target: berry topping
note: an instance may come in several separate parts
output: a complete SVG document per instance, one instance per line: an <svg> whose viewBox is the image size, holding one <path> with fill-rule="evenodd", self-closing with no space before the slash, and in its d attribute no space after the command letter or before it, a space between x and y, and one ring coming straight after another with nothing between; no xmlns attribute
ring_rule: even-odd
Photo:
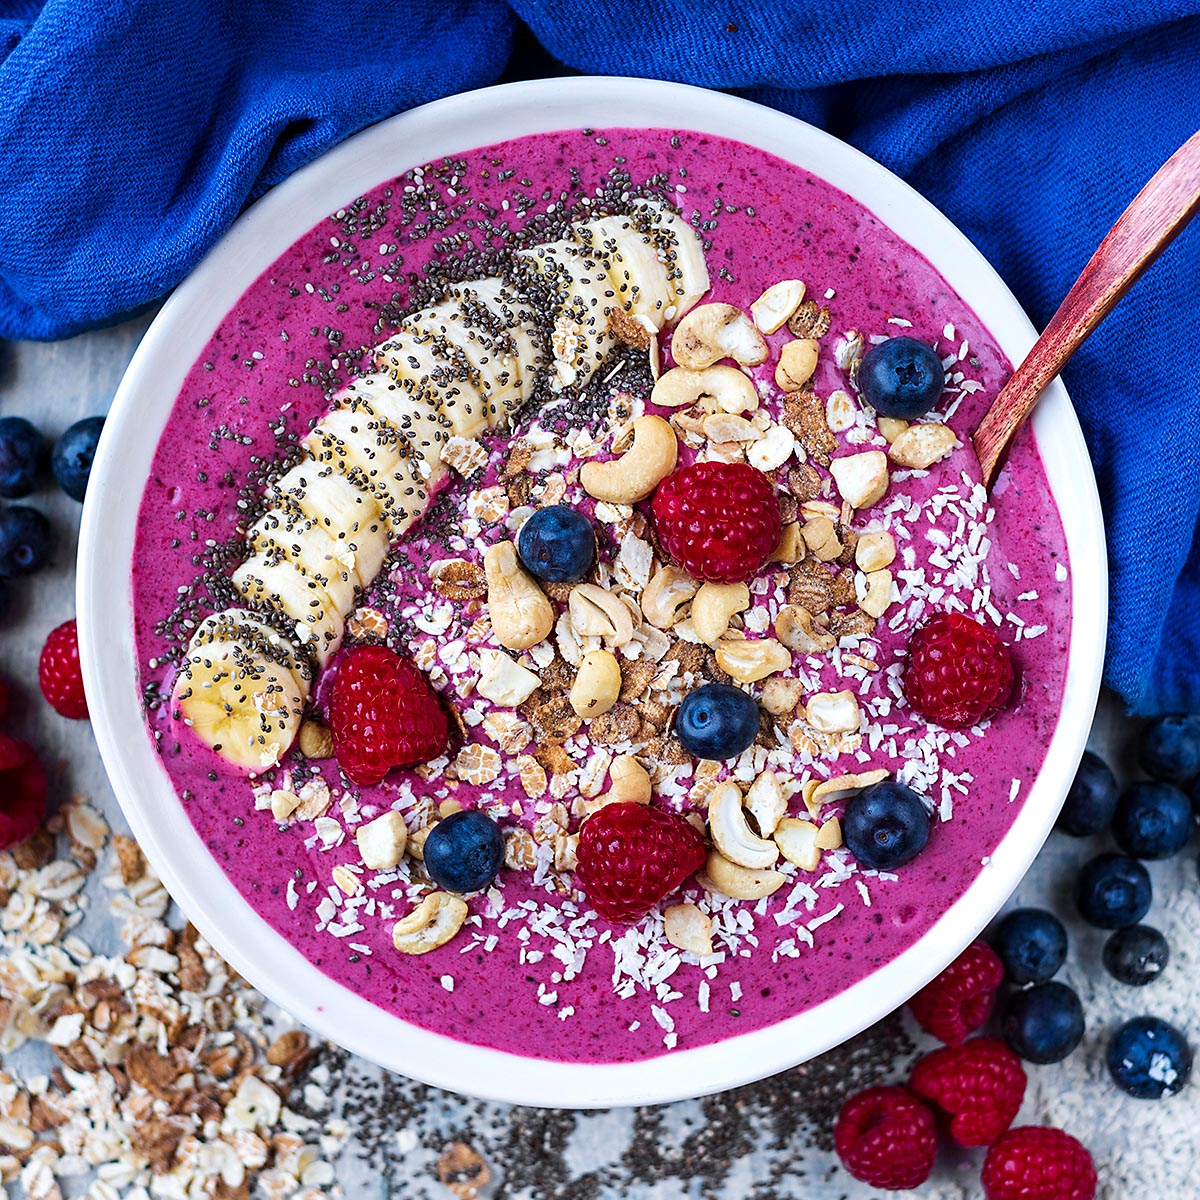
<svg viewBox="0 0 1200 1200"><path fill-rule="evenodd" d="M1118 801L1119 791L1117 782L1110 768L1094 753L1086 750L1057 821L1057 827L1070 836L1080 837L1093 835L1109 828Z"/></svg>
<svg viewBox="0 0 1200 1200"><path fill-rule="evenodd" d="M930 816L922 797L912 789L897 781L886 780L857 792L847 803L842 820L844 841L861 866L881 870L890 870L905 865L918 855L928 842L930 830Z"/></svg>
<svg viewBox="0 0 1200 1200"><path fill-rule="evenodd" d="M1119 848L1132 857L1149 860L1168 858L1181 851L1190 839L1194 819L1190 800L1181 790L1167 783L1138 783L1123 793L1118 803L1112 825L1112 833Z"/></svg>
<svg viewBox="0 0 1200 1200"><path fill-rule="evenodd" d="M1145 1016L1128 1021L1117 1030L1109 1046L1106 1058L1109 1070L1117 1086L1131 1096L1140 1099L1161 1099L1180 1092L1190 1078L1193 1058L1191 1049L1185 1037L1176 1027L1156 1017Z"/></svg>
<svg viewBox="0 0 1200 1200"><path fill-rule="evenodd" d="M1170 958L1170 949L1166 938L1159 930L1143 925L1134 925L1117 930L1108 938L1103 950L1104 966L1115 979L1130 986L1141 987L1155 980L1167 966Z"/></svg>
<svg viewBox="0 0 1200 1200"><path fill-rule="evenodd" d="M1037 984L1050 980L1063 965L1067 952L1067 933L1061 921L1051 913L1043 909L1021 908L1006 915L997 928L992 944L1003 963L1008 981L1018 985Z"/></svg>
<svg viewBox="0 0 1200 1200"><path fill-rule="evenodd" d="M618 802L605 805L583 824L577 850L577 878L595 911L612 922L634 922L646 914L704 864L706 855L702 836L681 815L636 802Z"/></svg>
<svg viewBox="0 0 1200 1200"><path fill-rule="evenodd" d="M698 759L725 760L738 756L754 742L760 727L760 715L757 703L749 694L732 685L713 683L703 685L688 694L680 705L675 724L675 732L684 749Z"/></svg>
<svg viewBox="0 0 1200 1200"><path fill-rule="evenodd" d="M927 1180L933 1168L938 1144L934 1115L923 1102L902 1087L876 1087L850 1097L841 1109L834 1135L836 1151L847 1171L855 1178L873 1187L895 1190L916 1188Z"/></svg>
<svg viewBox="0 0 1200 1200"><path fill-rule="evenodd" d="M1155 719L1148 724L1142 734L1139 752L1139 762L1143 769L1154 778L1179 783L1186 782L1200 774L1200 719L1182 714L1168 714Z"/></svg>
<svg viewBox="0 0 1200 1200"><path fill-rule="evenodd" d="M437 822L429 832L423 849L424 865L434 883L447 891L459 893L475 892L490 886L504 861L504 839L498 825L481 811L460 811Z"/></svg>
<svg viewBox="0 0 1200 1200"><path fill-rule="evenodd" d="M1062 1061L1078 1046L1085 1032L1084 1012L1079 997L1072 989L1061 983L1047 982L1012 994L1008 999L1003 1018L1003 1031L1005 1039L1014 1051L1027 1061L1043 1064Z"/></svg>
<svg viewBox="0 0 1200 1200"><path fill-rule="evenodd" d="M83 419L70 426L62 435L55 446L51 462L53 474L63 491L77 501L83 501L99 439L104 423L104 418L97 416Z"/></svg>
<svg viewBox="0 0 1200 1200"><path fill-rule="evenodd" d="M910 999L910 1009L918 1024L928 1033L948 1045L957 1045L983 1026L991 1013L996 993L1003 980L1003 965L992 949L983 941L975 941L938 976Z"/></svg>
<svg viewBox="0 0 1200 1200"><path fill-rule="evenodd" d="M23 842L35 832L45 817L48 788L45 770L31 746L0 732L0 850Z"/></svg>
<svg viewBox="0 0 1200 1200"><path fill-rule="evenodd" d="M988 1151L982 1171L982 1183L987 1200L1094 1200L1097 1183L1097 1176L1091 1155L1079 1141L1063 1131L1048 1127L1022 1126L1007 1132Z"/></svg>
<svg viewBox="0 0 1200 1200"><path fill-rule="evenodd" d="M1104 929L1114 929L1138 923L1148 912L1152 898L1151 880L1145 867L1137 860L1113 853L1104 853L1090 860L1081 870L1076 889L1076 903L1081 916L1091 925Z"/></svg>
<svg viewBox="0 0 1200 1200"><path fill-rule="evenodd" d="M9 577L28 575L42 568L50 557L54 540L51 526L41 512L28 506L16 505L0 510L0 576Z"/></svg>
<svg viewBox="0 0 1200 1200"><path fill-rule="evenodd" d="M330 702L330 722L338 765L349 778L361 786L380 782L391 768L435 759L446 749L450 735L446 714L422 672L412 663L379 644L352 648L338 667Z"/></svg>
<svg viewBox="0 0 1200 1200"><path fill-rule="evenodd" d="M988 1146L1010 1127L1023 1101L1027 1078L1018 1058L1003 1042L992 1038L976 1038L957 1046L945 1047L923 1057L915 1066L909 1085L910 1089L949 1117L949 1135L961 1147Z"/></svg>
<svg viewBox="0 0 1200 1200"><path fill-rule="evenodd" d="M43 695L54 710L62 716L73 719L84 719L88 717L88 710L81 672L76 621L72 619L55 628L48 637L41 652L39 663L39 685Z"/></svg>
<svg viewBox="0 0 1200 1200"><path fill-rule="evenodd" d="M28 495L36 486L48 460L48 447L42 435L29 421L19 417L0 418L0 496L11 500Z"/></svg>
<svg viewBox="0 0 1200 1200"><path fill-rule="evenodd" d="M782 523L778 501L770 481L763 473L747 464L708 461L677 469L658 486L651 505L658 539L667 554L697 579L720 583L735 583L747 580L765 564L781 537Z"/></svg>
<svg viewBox="0 0 1200 1200"><path fill-rule="evenodd" d="M577 582L585 578L595 561L596 541L592 525L582 513L566 505L554 505L537 510L523 525L517 540L517 548L520 559L528 571L541 580L560 583Z"/></svg>
<svg viewBox="0 0 1200 1200"><path fill-rule="evenodd" d="M976 725L991 716L1008 702L1013 689L1014 675L1008 648L993 630L962 614L954 612L938 612L913 631L903 675L904 693L911 707L929 722L952 728Z"/></svg>
<svg viewBox="0 0 1200 1200"><path fill-rule="evenodd" d="M868 403L881 415L909 420L922 416L936 405L945 386L944 368L936 352L927 344L911 337L895 337L870 348L862 359L857 376L859 386Z"/></svg>

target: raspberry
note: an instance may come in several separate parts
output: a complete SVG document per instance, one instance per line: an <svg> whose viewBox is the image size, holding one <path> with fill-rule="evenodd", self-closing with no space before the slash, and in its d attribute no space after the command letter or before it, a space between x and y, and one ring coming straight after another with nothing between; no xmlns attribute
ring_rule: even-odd
<svg viewBox="0 0 1200 1200"><path fill-rule="evenodd" d="M619 802L606 805L583 824L577 849L577 877L592 907L603 917L614 922L632 922L640 919L703 865L706 858L704 843L699 833L679 814L633 802Z"/></svg>
<svg viewBox="0 0 1200 1200"><path fill-rule="evenodd" d="M88 711L81 672L76 621L71 619L51 631L42 649L39 664L39 686L47 702L62 716L74 719L87 719Z"/></svg>
<svg viewBox="0 0 1200 1200"><path fill-rule="evenodd" d="M970 1034L982 1027L990 1014L997 991L1003 979L1003 965L993 950L984 942L976 941L927 986L913 996L909 1003L913 1016L925 1031L948 1045L959 1045Z"/></svg>
<svg viewBox="0 0 1200 1200"><path fill-rule="evenodd" d="M665 551L695 578L716 583L744 582L763 566L779 542L782 529L780 509L772 484L763 473L745 463L707 461L678 469L660 484L651 503L658 538Z"/></svg>
<svg viewBox="0 0 1200 1200"><path fill-rule="evenodd" d="M449 738L448 717L420 669L382 645L369 645L352 649L338 665L330 703L330 720L337 762L345 774L358 785L378 784L392 768L430 760L445 751Z"/></svg>
<svg viewBox="0 0 1200 1200"><path fill-rule="evenodd" d="M973 726L991 716L1008 702L1013 690L1014 672L1008 648L991 629L960 613L940 612L932 616L914 631L911 637L903 677L903 688L910 706L927 721L951 728Z"/></svg>
<svg viewBox="0 0 1200 1200"><path fill-rule="evenodd" d="M1002 1041L990 1038L975 1038L962 1045L942 1048L923 1057L914 1067L909 1086L914 1093L930 1102L949 1117L949 1135L960 1147L988 1146L1009 1128L1021 1105L1026 1087L1026 1076L1019 1059Z"/></svg>
<svg viewBox="0 0 1200 1200"><path fill-rule="evenodd" d="M1097 1175L1091 1155L1078 1140L1061 1130L1048 1127L1024 1126L1009 1130L988 1151L982 1171L983 1189L988 1200L1094 1200L1097 1183Z"/></svg>
<svg viewBox="0 0 1200 1200"><path fill-rule="evenodd" d="M31 746L0 732L0 849L5 849L23 841L34 833L45 817L48 787L46 772Z"/></svg>
<svg viewBox="0 0 1200 1200"><path fill-rule="evenodd" d="M934 1164L937 1146L936 1124L932 1113L924 1103L902 1087L876 1087L856 1094L846 1101L837 1120L834 1136L838 1156L853 1177L873 1187L895 1190L916 1188L927 1180Z"/></svg>

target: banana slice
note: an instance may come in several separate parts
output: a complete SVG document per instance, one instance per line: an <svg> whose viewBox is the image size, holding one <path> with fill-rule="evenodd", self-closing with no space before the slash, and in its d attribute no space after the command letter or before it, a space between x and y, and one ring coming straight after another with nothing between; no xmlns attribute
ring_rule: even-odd
<svg viewBox="0 0 1200 1200"><path fill-rule="evenodd" d="M193 633L188 652L219 642L237 642L293 674L301 684L307 685L313 676L312 663L293 639L286 637L251 609L233 608L211 615L203 620Z"/></svg>
<svg viewBox="0 0 1200 1200"><path fill-rule="evenodd" d="M669 244L662 247L669 282L677 298L666 314L666 321L676 321L695 305L709 289L710 282L701 236L676 211L657 201L645 201L634 208L635 222L638 214L644 214Z"/></svg>
<svg viewBox="0 0 1200 1200"><path fill-rule="evenodd" d="M441 456L445 444L454 433L449 421L441 415L434 400L409 385L400 383L388 374L378 373L352 381L334 399L335 405L356 412L364 412L386 425L399 436L406 453L423 464L422 473L430 485L438 483L447 471Z"/></svg>
<svg viewBox="0 0 1200 1200"><path fill-rule="evenodd" d="M270 510L248 532L247 538L252 549L268 560L285 559L319 584L329 596L340 613L353 610L355 589L359 586L354 554L345 543L340 543L329 537L320 526L304 517L292 518L281 510Z"/></svg>
<svg viewBox="0 0 1200 1200"><path fill-rule="evenodd" d="M659 330L665 322L667 312L677 305L681 297L669 280L666 264L655 239L657 228L644 212L640 217L620 216L598 218L572 228L572 236L585 248L610 262L610 275L618 296L635 316L647 316Z"/></svg>
<svg viewBox="0 0 1200 1200"><path fill-rule="evenodd" d="M382 540L386 555L386 540L379 505L366 490L357 487L332 465L307 459L286 473L266 490L267 505L295 511L321 525L331 537L361 538Z"/></svg>
<svg viewBox="0 0 1200 1200"><path fill-rule="evenodd" d="M319 665L323 667L340 646L344 630L344 620L329 594L313 579L285 559L274 560L257 553L233 573L232 584L253 605L283 613L295 623L298 641L313 653Z"/></svg>
<svg viewBox="0 0 1200 1200"><path fill-rule="evenodd" d="M407 330L398 331L375 350L376 362L400 383L408 383L417 394L427 393L432 397L439 412L447 419L455 436L474 439L488 428L487 404L480 392L478 373L459 347L446 338Z"/></svg>

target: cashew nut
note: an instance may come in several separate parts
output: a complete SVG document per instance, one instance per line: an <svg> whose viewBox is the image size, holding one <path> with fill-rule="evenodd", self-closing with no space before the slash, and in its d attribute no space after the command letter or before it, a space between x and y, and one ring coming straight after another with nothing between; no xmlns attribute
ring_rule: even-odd
<svg viewBox="0 0 1200 1200"><path fill-rule="evenodd" d="M816 816L824 803L830 802L880 782L890 776L890 771L882 768L859 774L851 774L839 776L827 780L813 779L806 782L802 789L803 800L810 813Z"/></svg>
<svg viewBox="0 0 1200 1200"><path fill-rule="evenodd" d="M590 719L608 712L616 704L622 685L621 668L615 656L609 650L597 649L585 654L580 664L569 694L570 703L577 715L585 719Z"/></svg>
<svg viewBox="0 0 1200 1200"><path fill-rule="evenodd" d="M817 825L809 821L795 818L786 818L780 822L774 834L776 846L786 859L802 870L810 872L818 869L821 859L821 851L817 844L819 830Z"/></svg>
<svg viewBox="0 0 1200 1200"><path fill-rule="evenodd" d="M715 654L719 667L732 677L742 683L752 683L787 669L792 663L791 653L778 641L772 638L750 639L726 637L715 646Z"/></svg>
<svg viewBox="0 0 1200 1200"><path fill-rule="evenodd" d="M721 303L709 303L693 309L678 323L672 337L671 352L676 364L691 369L704 369L724 358L731 358L743 366L755 366L765 361L768 351L763 337L747 315L732 305Z"/></svg>
<svg viewBox="0 0 1200 1200"><path fill-rule="evenodd" d="M405 821L399 812L390 811L377 818L358 827L355 834L357 846L365 866L372 870L388 870L397 866L403 856L408 836Z"/></svg>
<svg viewBox="0 0 1200 1200"><path fill-rule="evenodd" d="M772 894L784 884L786 876L777 870L749 868L733 863L715 849L709 853L705 869L708 880L716 890L734 899L759 900Z"/></svg>
<svg viewBox="0 0 1200 1200"><path fill-rule="evenodd" d="M949 455L957 444L956 434L947 426L941 423L931 422L913 425L898 435L891 443L889 454L893 461L903 466L915 469L925 469Z"/></svg>
<svg viewBox="0 0 1200 1200"><path fill-rule="evenodd" d="M829 467L841 496L855 508L868 508L882 498L888 488L889 476L886 455L881 451L868 451L839 458L833 459Z"/></svg>
<svg viewBox="0 0 1200 1200"><path fill-rule="evenodd" d="M481 653L482 672L475 689L479 695L501 706L514 707L528 698L541 685L539 676L500 651L486 650Z"/></svg>
<svg viewBox="0 0 1200 1200"><path fill-rule="evenodd" d="M568 603L568 609L574 629L585 636L599 636L616 648L623 646L631 640L635 631L634 619L631 610L618 595L594 584L579 584L571 591Z"/></svg>
<svg viewBox="0 0 1200 1200"><path fill-rule="evenodd" d="M773 334L786 323L796 310L804 298L806 287L801 280L790 279L781 281L768 288L749 308L756 325L763 334Z"/></svg>
<svg viewBox="0 0 1200 1200"><path fill-rule="evenodd" d="M502 541L487 548L484 557L484 566L488 590L487 596L490 620L497 640L501 645L514 650L523 650L535 645L548 636L554 624L554 611L548 599L534 580L519 563L512 541Z"/></svg>
<svg viewBox="0 0 1200 1200"><path fill-rule="evenodd" d="M619 458L604 463L586 462L580 470L580 481L586 492L598 500L621 504L632 504L649 496L657 485L675 469L678 456L678 442L674 431L668 422L656 415L644 415L632 422L633 443Z"/></svg>
<svg viewBox="0 0 1200 1200"><path fill-rule="evenodd" d="M847 733L857 731L861 724L861 712L856 695L847 689L836 693L817 693L808 700L806 707L806 719L811 726L823 733Z"/></svg>
<svg viewBox="0 0 1200 1200"><path fill-rule="evenodd" d="M663 630L671 629L680 619L683 607L697 592L699 585L687 573L672 565L665 565L653 576L642 593L641 602L643 616L654 627Z"/></svg>
<svg viewBox="0 0 1200 1200"><path fill-rule="evenodd" d="M819 561L829 562L838 558L843 548L842 543L837 534L834 522L827 517L821 516L807 520L800 530L808 551Z"/></svg>
<svg viewBox="0 0 1200 1200"><path fill-rule="evenodd" d="M728 365L714 365L701 370L693 370L683 367L675 367L660 376L652 389L650 400L661 407L678 408L699 404L704 408L738 414L758 410L759 396L753 383L742 371Z"/></svg>
<svg viewBox="0 0 1200 1200"><path fill-rule="evenodd" d="M726 584L704 583L695 595L690 612L692 626L700 640L710 646L715 646L728 631L732 617L736 614L745 611L750 605L750 593L746 584Z"/></svg>
<svg viewBox="0 0 1200 1200"><path fill-rule="evenodd" d="M828 631L815 624L813 614L800 605L786 605L778 611L775 623L775 632L782 643L790 649L804 655L829 652L836 644L837 638Z"/></svg>
<svg viewBox="0 0 1200 1200"><path fill-rule="evenodd" d="M771 868L778 859L778 848L771 842L758 836L750 827L743 805L742 793L735 782L727 781L718 785L710 794L708 804L708 822L713 843L725 858L741 866L757 869Z"/></svg>
<svg viewBox="0 0 1200 1200"><path fill-rule="evenodd" d="M817 364L820 344L814 339L800 339L791 340L783 345L775 372L775 382L785 392L799 391L811 380Z"/></svg>
<svg viewBox="0 0 1200 1200"><path fill-rule="evenodd" d="M462 898L443 892L432 892L426 896L416 908L393 926L393 945L401 953L412 955L425 954L447 943L458 933L468 914L468 906Z"/></svg>
<svg viewBox="0 0 1200 1200"><path fill-rule="evenodd" d="M860 569L868 573L878 571L890 566L896 555L896 548L892 534L885 530L870 530L860 535L855 547L855 562Z"/></svg>
<svg viewBox="0 0 1200 1200"><path fill-rule="evenodd" d="M805 558L807 550L799 522L792 522L783 527L779 541L769 560L790 565L799 562Z"/></svg>
<svg viewBox="0 0 1200 1200"><path fill-rule="evenodd" d="M702 958L713 954L712 932L713 920L695 905L688 902L667 907L664 911L664 935L670 944L682 950L693 953Z"/></svg>
<svg viewBox="0 0 1200 1200"><path fill-rule="evenodd" d="M613 800L645 804L650 802L652 790L651 779L647 771L635 757L627 755L614 757L609 769L610 788L606 795Z"/></svg>
<svg viewBox="0 0 1200 1200"><path fill-rule="evenodd" d="M761 439L761 432L743 416L720 412L708 415L703 422L703 433L706 439L717 444L738 443L736 444L756 442Z"/></svg>
<svg viewBox="0 0 1200 1200"><path fill-rule="evenodd" d="M792 431L783 425L771 425L760 440L751 445L747 451L747 459L751 465L764 472L768 472L779 468L795 451L796 440Z"/></svg>
<svg viewBox="0 0 1200 1200"><path fill-rule="evenodd" d="M895 441L909 426L909 422L903 419L883 416L879 416L876 421L881 434L889 444Z"/></svg>
<svg viewBox="0 0 1200 1200"><path fill-rule="evenodd" d="M893 579L890 570L882 569L877 571L858 575L855 580L859 608L874 618L881 618L890 606L892 601Z"/></svg>
<svg viewBox="0 0 1200 1200"><path fill-rule="evenodd" d="M804 691L804 685L801 680L774 676L764 681L761 699L763 708L772 715L781 716L794 712Z"/></svg>
<svg viewBox="0 0 1200 1200"><path fill-rule="evenodd" d="M745 796L745 808L754 818L760 833L764 838L771 837L779 823L787 811L787 801L778 775L770 769L761 772L748 790Z"/></svg>
<svg viewBox="0 0 1200 1200"><path fill-rule="evenodd" d="M844 843L843 835L840 821L836 816L823 822L819 829L816 841L817 847L822 850L832 850L841 847Z"/></svg>

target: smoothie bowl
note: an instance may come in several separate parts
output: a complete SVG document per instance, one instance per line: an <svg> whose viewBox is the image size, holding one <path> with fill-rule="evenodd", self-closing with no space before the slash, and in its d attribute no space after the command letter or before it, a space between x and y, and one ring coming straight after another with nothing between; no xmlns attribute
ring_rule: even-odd
<svg viewBox="0 0 1200 1200"><path fill-rule="evenodd" d="M1103 644L1105 572L1099 507L1083 441L1058 384L988 497L968 437L1033 335L1019 308L968 242L904 185L851 150L797 122L720 95L641 80L573 80L519 85L441 102L372 129L293 178L250 211L163 310L129 369L105 433L84 518L79 607L85 673L98 739L118 796L154 866L202 933L247 977L308 1025L386 1066L445 1087L524 1103L585 1106L665 1100L733 1085L801 1061L848 1037L908 998L972 938L1009 895L1050 829L1082 749L1094 707Z"/></svg>

